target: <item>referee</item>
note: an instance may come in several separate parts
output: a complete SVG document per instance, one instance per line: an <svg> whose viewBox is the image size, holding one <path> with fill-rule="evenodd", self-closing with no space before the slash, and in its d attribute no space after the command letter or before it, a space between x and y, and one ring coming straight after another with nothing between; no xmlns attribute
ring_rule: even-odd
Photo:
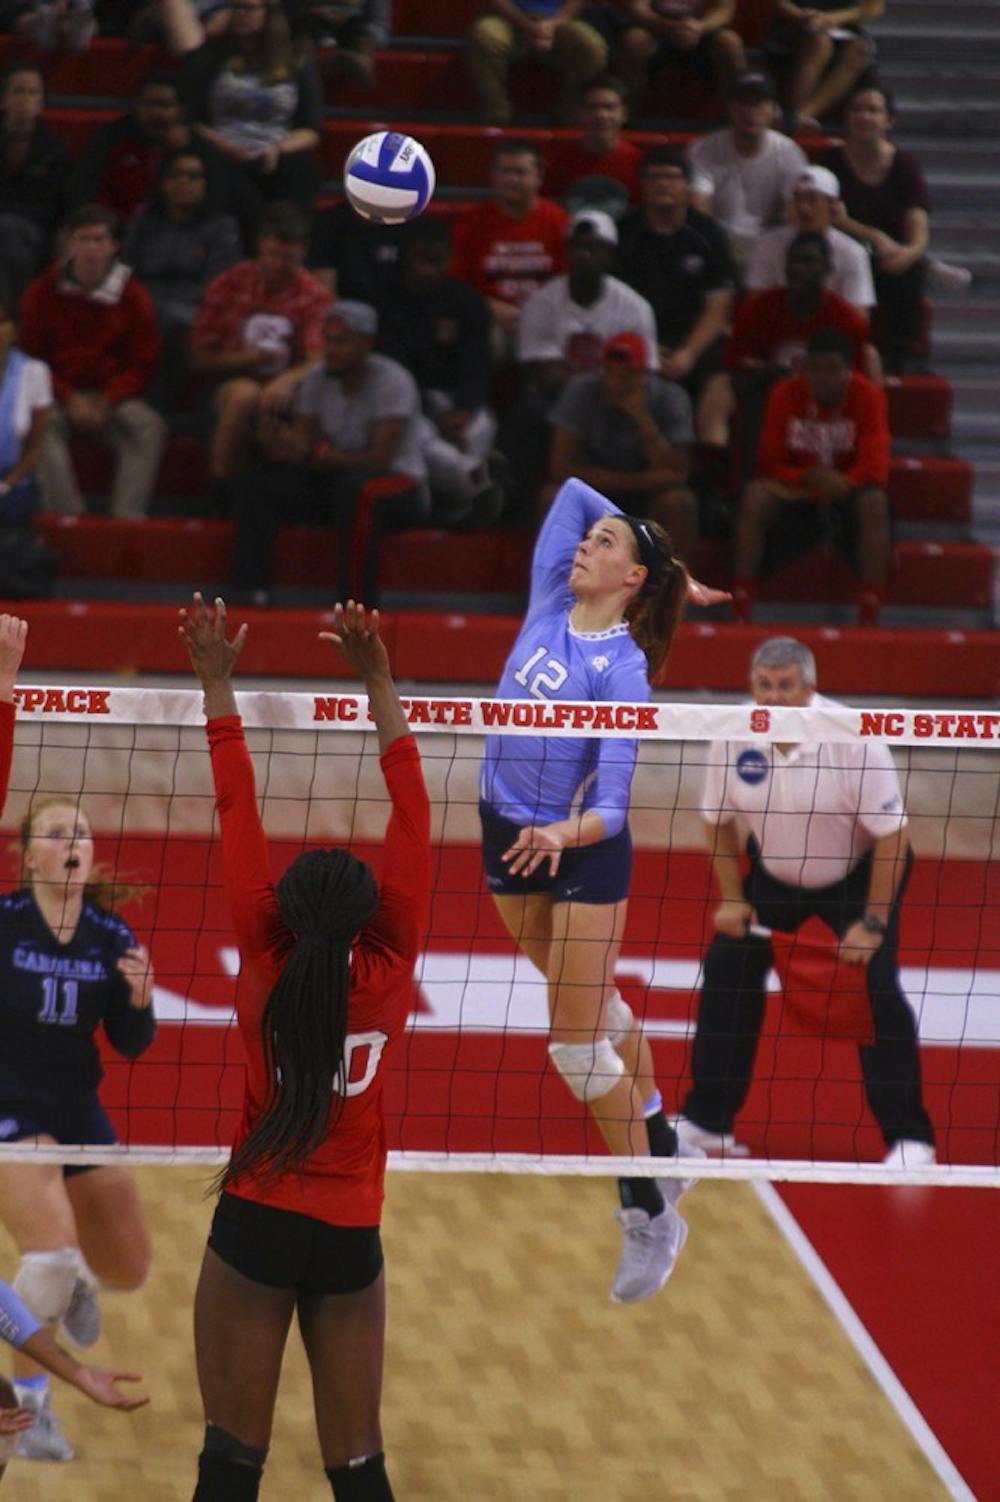
<svg viewBox="0 0 1000 1502"><path fill-rule="evenodd" d="M901 988L897 960L900 904L912 863L905 808L889 750L880 743L833 745L822 742L797 744L713 743L701 802L720 899L714 915L714 935L706 955L692 1062L692 1081L677 1128L681 1154L693 1147L733 1151L732 1122L746 1100L764 1014L765 984L773 960L769 941L749 934L750 924L793 933L810 917L820 917L839 938L842 958L866 966L875 1042L858 1048L867 1098L885 1140L888 1165L911 1167L935 1162L933 1126L922 1102L919 1053L912 1010ZM767 706L823 706L831 703L817 694L813 653L795 639L777 636L762 643L751 660L750 686L755 703ZM741 859L745 847L750 866L744 875Z"/></svg>

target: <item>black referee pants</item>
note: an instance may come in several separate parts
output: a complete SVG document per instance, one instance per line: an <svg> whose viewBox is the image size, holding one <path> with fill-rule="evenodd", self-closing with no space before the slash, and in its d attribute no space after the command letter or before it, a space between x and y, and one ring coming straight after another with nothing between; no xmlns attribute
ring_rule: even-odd
<svg viewBox="0 0 1000 1502"><path fill-rule="evenodd" d="M691 1064L693 1082L682 1108L684 1115L707 1130L727 1134L748 1093L765 1009L765 986L772 959L769 941L751 936L738 941L716 932L707 952ZM913 862L910 853L882 943L866 966L875 1042L858 1048L867 1100L888 1146L901 1139L934 1143L933 1127L922 1102L920 1063L914 1019L901 987L897 963L899 908ZM810 917L819 916L839 937L865 913L871 858L866 856L842 881L820 889L799 888L777 881L764 870L750 842L751 867L742 887L762 926L793 933Z"/></svg>

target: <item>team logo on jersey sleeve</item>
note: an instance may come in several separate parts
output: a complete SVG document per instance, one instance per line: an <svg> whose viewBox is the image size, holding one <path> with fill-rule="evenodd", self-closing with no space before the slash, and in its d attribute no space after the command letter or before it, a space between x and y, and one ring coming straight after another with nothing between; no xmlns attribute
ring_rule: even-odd
<svg viewBox="0 0 1000 1502"><path fill-rule="evenodd" d="M753 786L757 785L764 781L768 775L770 769L768 760L764 753L756 749L747 749L740 753L736 761L736 770L739 777L747 784Z"/></svg>

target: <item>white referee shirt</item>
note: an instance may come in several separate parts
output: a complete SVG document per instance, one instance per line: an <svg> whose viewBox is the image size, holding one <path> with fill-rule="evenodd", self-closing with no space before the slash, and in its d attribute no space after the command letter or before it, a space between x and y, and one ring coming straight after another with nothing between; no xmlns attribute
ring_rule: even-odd
<svg viewBox="0 0 1000 1502"><path fill-rule="evenodd" d="M897 834L907 822L900 786L888 747L883 743L803 743L790 747L786 756L776 745L756 742L712 742L700 808L707 823L716 826L738 821L742 829L756 837L763 865L771 876L789 885L815 889L843 880L878 838ZM813 707L829 706L834 702L814 693L810 702Z"/></svg>

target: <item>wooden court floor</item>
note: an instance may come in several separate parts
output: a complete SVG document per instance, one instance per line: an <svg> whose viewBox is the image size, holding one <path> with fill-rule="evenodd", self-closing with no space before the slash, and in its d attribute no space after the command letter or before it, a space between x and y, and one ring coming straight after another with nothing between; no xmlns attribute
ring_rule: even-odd
<svg viewBox="0 0 1000 1502"><path fill-rule="evenodd" d="M945 1491L748 1185L700 1185L683 1203L692 1233L672 1281L656 1299L627 1310L610 1305L606 1294L617 1248L611 1188L605 1181L405 1174L390 1176L385 1228L390 1294L390 1324L384 1414L387 1450L397 1502L859 1502L935 1502ZM106 1330L94 1358L134 1366L145 1374L153 1405L132 1417L104 1412L63 1388L58 1407L79 1454L71 1465L13 1462L0 1488L5 1502L189 1502L202 1430L190 1335L192 1294L209 1216L203 1172L159 1167L137 1171L154 1234L155 1267L143 1292L105 1298ZM267 1502L330 1500L314 1440L305 1363L295 1335L290 1341L272 1448L261 1496ZM0 1239L0 1273L13 1269L11 1244Z"/></svg>

